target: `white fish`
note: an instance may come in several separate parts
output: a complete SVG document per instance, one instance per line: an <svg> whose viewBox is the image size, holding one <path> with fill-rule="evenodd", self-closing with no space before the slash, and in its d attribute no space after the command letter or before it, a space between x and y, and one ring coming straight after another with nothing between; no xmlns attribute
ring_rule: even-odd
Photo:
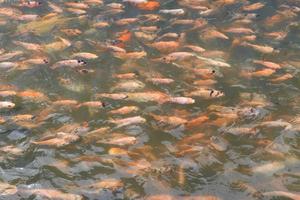
<svg viewBox="0 0 300 200"><path fill-rule="evenodd" d="M86 52L79 52L81 53L76 53L71 56L71 58L76 58L77 57L87 59L96 59L99 57L95 54Z"/></svg>
<svg viewBox="0 0 300 200"><path fill-rule="evenodd" d="M145 0L123 0L123 2L135 3L136 4L142 3L146 3L149 1Z"/></svg>
<svg viewBox="0 0 300 200"><path fill-rule="evenodd" d="M185 104L194 104L195 102L196 101L192 98L188 97L171 97L169 100L169 102L180 104L184 105Z"/></svg>
<svg viewBox="0 0 300 200"><path fill-rule="evenodd" d="M164 14L177 15L182 15L186 12L182 9L163 9L158 12Z"/></svg>
<svg viewBox="0 0 300 200"><path fill-rule="evenodd" d="M55 69L59 67L67 66L73 68L81 66L86 65L86 62L82 60L61 60L63 61L59 61L54 64L54 65L50 68Z"/></svg>
<svg viewBox="0 0 300 200"><path fill-rule="evenodd" d="M13 68L18 66L18 64L14 62L0 62L0 69L8 69Z"/></svg>
<svg viewBox="0 0 300 200"><path fill-rule="evenodd" d="M21 51L13 51L15 52L11 52L0 55L0 61L5 61L10 59L14 57L22 55L24 53Z"/></svg>
<svg viewBox="0 0 300 200"><path fill-rule="evenodd" d="M14 108L15 106L15 104L11 102L7 101L0 101L0 109L5 108Z"/></svg>
<svg viewBox="0 0 300 200"><path fill-rule="evenodd" d="M218 67L231 67L231 65L225 62L216 60L210 58L206 58L201 56L195 56L199 59L202 60L208 64L209 65L215 66Z"/></svg>
<svg viewBox="0 0 300 200"><path fill-rule="evenodd" d="M136 117L130 117L122 119L120 119L110 120L110 122L118 125L117 127L119 128L125 126L136 124L138 124L145 123L146 121L146 119L142 117L138 116L134 116Z"/></svg>

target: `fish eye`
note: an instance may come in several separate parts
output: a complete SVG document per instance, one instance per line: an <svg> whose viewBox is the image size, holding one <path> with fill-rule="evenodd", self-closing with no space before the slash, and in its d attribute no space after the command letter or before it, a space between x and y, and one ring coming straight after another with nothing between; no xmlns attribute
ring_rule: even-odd
<svg viewBox="0 0 300 200"><path fill-rule="evenodd" d="M106 107L108 105L106 103L102 102L102 107Z"/></svg>
<svg viewBox="0 0 300 200"><path fill-rule="evenodd" d="M210 95L211 97L214 92L214 90L211 90Z"/></svg>
<svg viewBox="0 0 300 200"><path fill-rule="evenodd" d="M81 60L77 60L78 63L81 63Z"/></svg>
<svg viewBox="0 0 300 200"><path fill-rule="evenodd" d="M38 2L38 5L41 5L42 3L43 2Z"/></svg>
<svg viewBox="0 0 300 200"><path fill-rule="evenodd" d="M49 64L48 60L44 59L43 58L43 62L47 64L48 62Z"/></svg>
<svg viewBox="0 0 300 200"><path fill-rule="evenodd" d="M212 73L215 73L217 71L213 70L212 69Z"/></svg>

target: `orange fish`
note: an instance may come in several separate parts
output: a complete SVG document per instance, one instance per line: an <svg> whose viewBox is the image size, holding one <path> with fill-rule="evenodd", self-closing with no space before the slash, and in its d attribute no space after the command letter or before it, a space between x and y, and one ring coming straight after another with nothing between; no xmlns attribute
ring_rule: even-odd
<svg viewBox="0 0 300 200"><path fill-rule="evenodd" d="M158 9L160 7L160 3L156 1L147 1L149 2L145 2L136 4L136 7L141 10L151 11L154 10Z"/></svg>
<svg viewBox="0 0 300 200"><path fill-rule="evenodd" d="M275 78L271 79L272 82L280 82L293 78L293 75L292 75L288 73L289 74L286 74L282 76Z"/></svg>
<svg viewBox="0 0 300 200"><path fill-rule="evenodd" d="M47 96L40 92L34 90L28 89L30 90L27 90L17 93L17 96L21 97L25 99L38 100L46 100L48 99Z"/></svg>
<svg viewBox="0 0 300 200"><path fill-rule="evenodd" d="M189 128L197 127L198 126L209 120L209 118L207 116L203 115L204 116L200 116L188 121L186 124L186 127Z"/></svg>
<svg viewBox="0 0 300 200"><path fill-rule="evenodd" d="M125 31L119 33L119 37L116 39L124 43L130 41L132 36L132 34L129 30L125 30Z"/></svg>
<svg viewBox="0 0 300 200"><path fill-rule="evenodd" d="M153 48L154 48L159 51L165 53L169 53L175 51L179 48L179 42L173 41L158 41L160 42L155 42L148 45Z"/></svg>

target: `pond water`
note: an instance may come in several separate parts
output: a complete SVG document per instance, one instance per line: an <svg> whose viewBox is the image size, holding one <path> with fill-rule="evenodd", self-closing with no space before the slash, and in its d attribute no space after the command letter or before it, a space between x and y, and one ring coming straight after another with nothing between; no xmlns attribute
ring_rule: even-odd
<svg viewBox="0 0 300 200"><path fill-rule="evenodd" d="M0 199L147 199L152 200L195 199L199 200L266 199L300 199L300 194L300 95L299 91L300 45L300 1L296 0L239 0L139 0L25 1L1 0L0 8Z"/></svg>

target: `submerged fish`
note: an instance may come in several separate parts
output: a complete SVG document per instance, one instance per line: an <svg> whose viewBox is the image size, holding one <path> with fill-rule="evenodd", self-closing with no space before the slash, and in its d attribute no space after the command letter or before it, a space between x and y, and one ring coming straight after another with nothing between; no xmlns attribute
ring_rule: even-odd
<svg viewBox="0 0 300 200"><path fill-rule="evenodd" d="M140 116L133 116L135 117L131 117L120 119L113 119L108 121L111 123L112 123L116 124L118 128L131 125L142 124L146 122L146 119Z"/></svg>
<svg viewBox="0 0 300 200"><path fill-rule="evenodd" d="M62 147L70 144L71 143L75 142L79 140L79 136L71 133L59 132L57 133L56 133L54 138L42 140L40 141L32 141L33 144L49 146L58 147Z"/></svg>
<svg viewBox="0 0 300 200"><path fill-rule="evenodd" d="M74 68L86 65L87 63L83 60L61 60L63 61L59 61L55 63L55 64L50 67L53 69L55 69L61 67L65 67L63 66Z"/></svg>

